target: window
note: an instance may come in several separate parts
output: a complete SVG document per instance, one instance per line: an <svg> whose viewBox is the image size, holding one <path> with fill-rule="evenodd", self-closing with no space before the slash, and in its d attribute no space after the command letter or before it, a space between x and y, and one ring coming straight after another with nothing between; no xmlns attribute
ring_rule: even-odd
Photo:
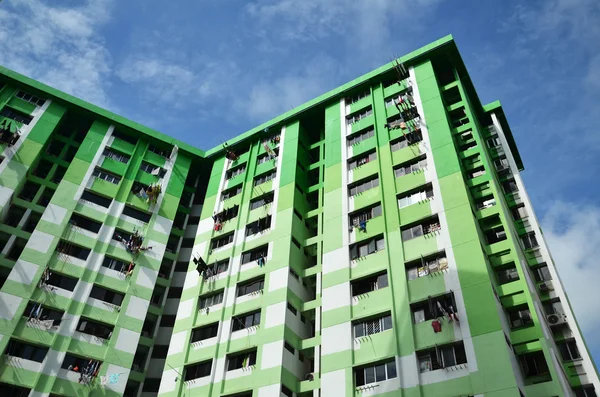
<svg viewBox="0 0 600 397"><path fill-rule="evenodd" d="M443 295L434 297L430 297L426 300L412 304L411 305L411 310L413 321L415 324L441 317L444 317L444 312L449 313L457 311L453 293L448 293Z"/></svg>
<svg viewBox="0 0 600 397"><path fill-rule="evenodd" d="M369 129L358 132L355 134L350 135L347 140L347 142L348 146L352 146L357 144L370 138L375 136L375 131L373 128L369 128Z"/></svg>
<svg viewBox="0 0 600 397"><path fill-rule="evenodd" d="M138 140L138 139L135 138L128 135L123 134L122 132L118 131L114 130L116 131L113 131L112 136L117 139L124 141L133 145L136 145Z"/></svg>
<svg viewBox="0 0 600 397"><path fill-rule="evenodd" d="M250 262L255 261L261 258L265 259L268 255L268 244L261 246L249 251L242 253L242 257L241 264L245 264Z"/></svg>
<svg viewBox="0 0 600 397"><path fill-rule="evenodd" d="M143 387L142 389L142 393L157 393L160 387L161 379L159 378L146 378L144 381Z"/></svg>
<svg viewBox="0 0 600 397"><path fill-rule="evenodd" d="M255 176L254 182L254 186L257 186L267 182L275 178L276 174L276 169L271 171L263 174L256 177Z"/></svg>
<svg viewBox="0 0 600 397"><path fill-rule="evenodd" d="M357 338L371 335L382 332L387 330L392 329L392 319L389 313L383 316L371 319L366 320L362 320L358 322L353 323L354 334L354 338Z"/></svg>
<svg viewBox="0 0 600 397"><path fill-rule="evenodd" d="M112 335L113 329L114 331L114 326L97 322L86 318L82 316L76 329L77 331L100 338L105 339L109 339Z"/></svg>
<svg viewBox="0 0 600 397"><path fill-rule="evenodd" d="M506 156L502 156L502 157L495 159L494 160L494 165L496 169L498 172L502 172L508 169L509 168L509 164L507 159Z"/></svg>
<svg viewBox="0 0 600 397"><path fill-rule="evenodd" d="M254 199L250 201L250 210L253 210L259 208L268 204L272 203L274 198L274 192L270 192L266 194Z"/></svg>
<svg viewBox="0 0 600 397"><path fill-rule="evenodd" d="M233 316L232 319L233 326L232 327L232 331L236 331L250 328L256 326L260 325L261 314L260 310L253 312L244 314L237 316Z"/></svg>
<svg viewBox="0 0 600 397"><path fill-rule="evenodd" d="M549 370L544 355L542 351L535 351L537 352L526 353L519 356L520 363L524 373L525 377L531 377L536 376L545 375L549 374Z"/></svg>
<svg viewBox="0 0 600 397"><path fill-rule="evenodd" d="M412 280L421 277L427 276L438 271L445 271L448 267L448 261L444 250L440 252L435 253L410 262L406 263L407 275L407 280Z"/></svg>
<svg viewBox="0 0 600 397"><path fill-rule="evenodd" d="M29 202L33 201L41 185L38 184L30 181L26 181L18 196L19 198Z"/></svg>
<svg viewBox="0 0 600 397"><path fill-rule="evenodd" d="M411 160L411 162L403 164L393 170L396 178L413 173L426 168L427 166L427 159L423 157L416 160Z"/></svg>
<svg viewBox="0 0 600 397"><path fill-rule="evenodd" d="M91 251L90 249L74 245L63 240L60 241L55 250L61 254L75 257L82 260L86 260L89 255Z"/></svg>
<svg viewBox="0 0 600 397"><path fill-rule="evenodd" d="M433 218L423 221L420 223L415 225L402 228L402 238L405 242L424 235L440 230L441 226L437 217L433 217Z"/></svg>
<svg viewBox="0 0 600 397"><path fill-rule="evenodd" d="M82 371L91 366L93 368L100 368L102 362L78 356L72 355L74 354L66 353L65 357L61 366L62 369L66 369L77 372Z"/></svg>
<svg viewBox="0 0 600 397"><path fill-rule="evenodd" d="M60 322L64 313L63 311L42 306L38 302L34 302L30 301L22 315L25 317L31 318L35 317L43 321L47 320L51 320L55 321L54 325L58 325L57 322Z"/></svg>
<svg viewBox="0 0 600 397"><path fill-rule="evenodd" d="M246 236L254 235L263 232L271 227L271 215L259 219L258 220L251 223L246 226L246 233L245 231Z"/></svg>
<svg viewBox="0 0 600 397"><path fill-rule="evenodd" d="M202 296L199 299L199 309L202 309L219 304L223 303L223 290L222 290Z"/></svg>
<svg viewBox="0 0 600 397"><path fill-rule="evenodd" d="M156 344L158 345L154 345L152 352L151 358L166 358L168 351L169 345L160 345Z"/></svg>
<svg viewBox="0 0 600 397"><path fill-rule="evenodd" d="M350 105L357 102L362 99L367 97L370 95L370 91L369 90L365 90L367 91L361 92L352 96L348 97L345 98L345 103L346 105Z"/></svg>
<svg viewBox="0 0 600 397"><path fill-rule="evenodd" d="M251 351L232 355L228 356L228 371L242 368L246 368L252 366L256 364L256 354L257 352L256 349Z"/></svg>
<svg viewBox="0 0 600 397"><path fill-rule="evenodd" d="M368 190L376 187L379 186L379 179L376 175L375 177L367 180L363 180L351 185L349 188L349 194L350 196L354 196Z"/></svg>
<svg viewBox="0 0 600 397"><path fill-rule="evenodd" d="M224 259L219 261L212 264L209 264L208 267L210 269L213 276L216 275L226 272L228 270L229 260L230 259ZM186 264L186 271L187 269L187 262L185 262Z"/></svg>
<svg viewBox="0 0 600 397"><path fill-rule="evenodd" d="M85 190L81 196L81 200L87 201L101 206L107 208L109 208L111 203L112 203L112 199L108 198L106 198L97 194L87 190Z"/></svg>
<svg viewBox="0 0 600 397"><path fill-rule="evenodd" d="M160 326L163 327L167 327L171 328L174 326L176 318L176 315L169 315L163 314L161 317Z"/></svg>
<svg viewBox="0 0 600 397"><path fill-rule="evenodd" d="M10 339L5 351L5 354L9 356L16 357L41 363L44 359L48 351L49 347L41 347L30 344L13 339Z"/></svg>
<svg viewBox="0 0 600 397"><path fill-rule="evenodd" d="M191 337L191 343L193 343L204 340L212 338L217 336L218 332L219 323L217 322L193 329Z"/></svg>
<svg viewBox="0 0 600 397"><path fill-rule="evenodd" d="M423 140L421 131L413 131L402 136L390 142L390 147L392 152L399 150L408 146L414 144Z"/></svg>
<svg viewBox="0 0 600 397"><path fill-rule="evenodd" d="M182 241L181 248L193 248L195 239L196 238L192 237L190 238L184 238Z"/></svg>
<svg viewBox="0 0 600 397"><path fill-rule="evenodd" d="M282 385L281 389L281 393L285 395L287 397L293 397L293 393L290 389L283 385Z"/></svg>
<svg viewBox="0 0 600 397"><path fill-rule="evenodd" d="M585 385L580 387L574 388L575 394L576 397L597 397L594 386L590 384L589 385ZM21 397L12 395L10 396L17 397Z"/></svg>
<svg viewBox="0 0 600 397"><path fill-rule="evenodd" d="M238 297L251 294L256 293L264 289L264 275L263 277L238 284L237 293Z"/></svg>
<svg viewBox="0 0 600 397"><path fill-rule="evenodd" d="M229 199L241 193L242 189L242 185L240 183L240 185L227 189L222 192L221 201Z"/></svg>
<svg viewBox="0 0 600 397"><path fill-rule="evenodd" d="M512 215L515 221L529 217L523 203L517 207L511 209Z"/></svg>
<svg viewBox="0 0 600 397"><path fill-rule="evenodd" d="M533 325L533 322L530 311L527 304L525 304L510 308L506 309L511 327L513 329L527 327Z"/></svg>
<svg viewBox="0 0 600 397"><path fill-rule="evenodd" d="M297 310L292 304L288 302L287 305L287 310L288 310L295 316L297 316L298 311Z"/></svg>
<svg viewBox="0 0 600 397"><path fill-rule="evenodd" d="M211 250L213 250L227 245L233 242L234 236L234 232L232 232L228 234L211 240Z"/></svg>
<svg viewBox="0 0 600 397"><path fill-rule="evenodd" d="M233 178L236 176L240 175L245 172L246 168L246 163L240 165L227 170L226 175L226 179L228 180Z"/></svg>
<svg viewBox="0 0 600 397"><path fill-rule="evenodd" d="M493 148L497 147L501 145L501 143L497 135L495 136L493 136L485 140L488 147L489 148Z"/></svg>
<svg viewBox="0 0 600 397"><path fill-rule="evenodd" d="M347 146L352 146L357 144L374 136L375 132L373 128L372 127L368 129L361 131L351 135L347 138Z"/></svg>
<svg viewBox="0 0 600 397"><path fill-rule="evenodd" d="M26 388L1 382L0 383L0 395L15 397L29 397L31 389ZM0 89L2 88L2 84L0 84Z"/></svg>
<svg viewBox="0 0 600 397"><path fill-rule="evenodd" d="M106 289L97 285L94 285L91 291L89 297L100 300L120 307L124 298L124 294Z"/></svg>
<svg viewBox="0 0 600 397"><path fill-rule="evenodd" d="M499 226L486 231L484 233L486 237L488 244L493 244L507 239L506 233L503 227Z"/></svg>
<svg viewBox="0 0 600 397"><path fill-rule="evenodd" d="M355 227L359 226L360 222L365 222L369 220L382 215L382 208L380 202L374 206L365 210L361 210L360 212L356 213L350 214L350 224Z"/></svg>
<svg viewBox="0 0 600 397"><path fill-rule="evenodd" d="M184 377L184 381L187 381L200 378L209 376L211 372L212 360L199 363L185 366L184 369L185 373Z"/></svg>
<svg viewBox="0 0 600 397"><path fill-rule="evenodd" d="M347 125L350 125L355 123L373 114L372 108L370 106L366 109L358 112L353 114L354 115L347 116Z"/></svg>
<svg viewBox="0 0 600 397"><path fill-rule="evenodd" d="M84 229L90 231L94 233L98 233L103 223L98 222L75 213L73 213L69 221L72 226Z"/></svg>
<svg viewBox="0 0 600 397"><path fill-rule="evenodd" d="M126 205L123 210L122 215L128 216L133 218L141 222L145 223L149 223L151 216L151 214L138 210L132 207Z"/></svg>
<svg viewBox="0 0 600 397"><path fill-rule="evenodd" d="M39 346L32 345L28 343L22 342L15 339L11 339L8 343L4 352L7 356L15 357L19 357L23 359L28 360L34 361L40 363L44 360L48 352L48 348Z"/></svg>
<svg viewBox="0 0 600 397"><path fill-rule="evenodd" d="M168 288L167 299L180 299L182 294L183 289L182 287L178 287L172 286Z"/></svg>
<svg viewBox="0 0 600 397"><path fill-rule="evenodd" d="M496 205L496 201L493 195L489 195L482 198L476 200L476 202L475 202L477 210L481 210L489 208Z"/></svg>
<svg viewBox="0 0 600 397"><path fill-rule="evenodd" d="M350 254L351 260L358 259L385 249L385 241L382 236L378 236L369 240L355 244L350 247Z"/></svg>
<svg viewBox="0 0 600 397"><path fill-rule="evenodd" d="M377 154L374 150L370 153L365 154L358 156L357 156L349 160L348 161L348 170L352 170L357 167L361 166L377 159Z"/></svg>
<svg viewBox="0 0 600 397"><path fill-rule="evenodd" d="M509 283L520 279L516 266L515 266L514 262L505 267L501 268L495 270L498 281L500 285Z"/></svg>
<svg viewBox="0 0 600 397"><path fill-rule="evenodd" d="M103 170L97 167L96 167L92 174L93 177L104 180L111 183L115 184L119 184L121 179L121 176L116 175Z"/></svg>
<svg viewBox="0 0 600 397"><path fill-rule="evenodd" d="M105 148L103 154L105 157L119 162L127 164L130 159L130 156L120 153L110 148Z"/></svg>
<svg viewBox="0 0 600 397"><path fill-rule="evenodd" d="M140 168L143 171L152 175L162 178L164 177L167 171L161 167L160 166L156 166L145 161L142 161Z"/></svg>
<svg viewBox="0 0 600 397"><path fill-rule="evenodd" d="M441 346L417 352L417 356L419 367L421 373L454 366L467 363L466 353L465 352L463 342L459 342L449 345Z"/></svg>
<svg viewBox="0 0 600 397"><path fill-rule="evenodd" d="M370 292L378 290L382 288L388 287L388 279L387 272L379 274L356 280L351 282L352 296L354 297Z"/></svg>
<svg viewBox="0 0 600 397"><path fill-rule="evenodd" d="M536 282L540 282L552 280L552 277L549 271L549 270L548 266L544 263L538 265L532 269L534 277L536 281Z"/></svg>
<svg viewBox="0 0 600 397"><path fill-rule="evenodd" d="M239 205L235 205L231 207L223 210L219 213L214 215L213 218L215 221L224 222L232 219L238 216L239 210Z"/></svg>
<svg viewBox="0 0 600 397"><path fill-rule="evenodd" d="M259 165L267 162L275 158L279 155L279 150L280 149L276 148L271 150L274 153L274 157L270 152L264 153L257 158L257 165Z"/></svg>
<svg viewBox="0 0 600 397"><path fill-rule="evenodd" d="M73 291L79 279L59 274L53 271L51 271L49 276L45 282L46 284L54 286L58 288L65 289L63 290Z"/></svg>
<svg viewBox="0 0 600 397"><path fill-rule="evenodd" d="M518 188L516 183L514 179L510 179L501 183L505 194L509 194L518 191Z"/></svg>
<svg viewBox="0 0 600 397"><path fill-rule="evenodd" d="M487 174L486 173L486 171L484 167L482 166L475 168L469 172L467 174L468 179L473 179L479 176Z"/></svg>
<svg viewBox="0 0 600 397"><path fill-rule="evenodd" d="M164 158L169 158L173 149L171 148L166 149L162 149L152 144L149 144L148 151L151 152L155 153Z"/></svg>
<svg viewBox="0 0 600 397"><path fill-rule="evenodd" d="M293 346L286 341L284 341L284 348L293 355L295 354L295 350Z"/></svg>
<svg viewBox="0 0 600 397"><path fill-rule="evenodd" d="M404 208L417 203L428 200L433 198L433 187L429 184L427 185L403 194L398 198L398 202L399 208Z"/></svg>
<svg viewBox="0 0 600 397"><path fill-rule="evenodd" d="M0 111L0 116L2 116L20 123L28 125L33 119L33 117L27 114L17 110L5 105Z"/></svg>
<svg viewBox="0 0 600 397"><path fill-rule="evenodd" d="M557 343L557 346L561 353L562 359L565 361L571 361L582 358L581 357L574 339L570 339Z"/></svg>
<svg viewBox="0 0 600 397"><path fill-rule="evenodd" d="M525 250L530 249L531 249L539 247L536 236L535 237L535 232L530 232L520 237L522 241Z"/></svg>
<svg viewBox="0 0 600 397"><path fill-rule="evenodd" d="M397 374L395 360L393 359L390 361L365 367L361 367L354 369L355 382L355 386L358 387L373 383L396 378Z"/></svg>

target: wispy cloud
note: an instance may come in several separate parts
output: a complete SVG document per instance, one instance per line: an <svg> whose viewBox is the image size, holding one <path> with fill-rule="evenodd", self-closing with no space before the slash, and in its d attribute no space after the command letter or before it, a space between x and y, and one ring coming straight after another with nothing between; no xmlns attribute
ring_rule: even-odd
<svg viewBox="0 0 600 397"><path fill-rule="evenodd" d="M577 317L578 323L587 337L586 339L592 350L600 349L600 340L595 337L596 331L600 325L596 300L591 297L590 293L597 290L597 281L600 277L600 267L597 262L600 255L600 207L593 205L583 205L565 202L553 202L541 222L544 230L544 235L548 243L571 304Z"/></svg>
<svg viewBox="0 0 600 397"><path fill-rule="evenodd" d="M240 95L235 102L235 106L240 113L246 114L254 120L263 121L274 115L285 112L322 93L331 88L332 82L341 69L331 57L323 55L319 55L308 61L302 69L295 67L284 74L271 80L261 77L258 81L250 82L250 95Z"/></svg>
<svg viewBox="0 0 600 397"><path fill-rule="evenodd" d="M107 89L111 68L111 57L98 33L98 29L109 20L113 0L90 0L78 6L68 7L55 6L36 0L23 0L11 3L5 2L0 9L0 63L19 72L42 81L48 84L101 106L109 106L110 102L107 93Z"/></svg>

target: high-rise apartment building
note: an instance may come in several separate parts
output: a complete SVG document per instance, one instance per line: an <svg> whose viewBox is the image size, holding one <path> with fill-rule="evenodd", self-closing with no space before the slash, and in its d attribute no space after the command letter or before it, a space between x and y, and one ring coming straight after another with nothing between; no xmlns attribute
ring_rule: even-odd
<svg viewBox="0 0 600 397"><path fill-rule="evenodd" d="M481 104L452 37L446 37L342 86L206 152L125 119L8 70L0 68L0 352L0 396L255 397L330 397L373 396L442 397L595 396L600 384L520 177L523 164L500 103Z"/></svg>

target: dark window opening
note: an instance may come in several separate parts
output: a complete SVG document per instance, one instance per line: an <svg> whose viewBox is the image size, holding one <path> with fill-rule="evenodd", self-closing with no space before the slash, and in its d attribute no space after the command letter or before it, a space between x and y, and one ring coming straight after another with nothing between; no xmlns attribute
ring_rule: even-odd
<svg viewBox="0 0 600 397"><path fill-rule="evenodd" d="M96 221L82 216L78 214L73 213L69 221L72 226L81 228L90 231L94 233L98 233L102 225L102 223Z"/></svg>
<svg viewBox="0 0 600 397"><path fill-rule="evenodd" d="M91 291L89 297L100 300L120 307L124 298L124 294L106 289L97 285L94 285Z"/></svg>
<svg viewBox="0 0 600 397"><path fill-rule="evenodd" d="M206 325L192 330L191 343L193 343L204 340L212 338L217 336L218 332L219 322L207 325Z"/></svg>
<svg viewBox="0 0 600 397"><path fill-rule="evenodd" d="M231 317L233 325L232 327L232 331L236 331L246 329L260 325L261 314L260 310L253 312Z"/></svg>
<svg viewBox="0 0 600 397"><path fill-rule="evenodd" d="M378 290L382 288L388 287L388 279L387 272L385 272L380 274L352 281L351 284L352 296L358 296L370 292Z"/></svg>
<svg viewBox="0 0 600 397"><path fill-rule="evenodd" d="M222 290L202 296L200 296L199 301L199 309L202 309L219 304L223 303L223 290Z"/></svg>
<svg viewBox="0 0 600 397"><path fill-rule="evenodd" d="M104 339L109 339L112 335L115 326L98 322L82 317L79 322L76 331L80 332Z"/></svg>
<svg viewBox="0 0 600 397"><path fill-rule="evenodd" d="M109 208L111 203L112 203L112 199L104 197L90 191L86 190L87 191L84 191L81 197L81 200L87 201L101 206L107 208Z"/></svg>
<svg viewBox="0 0 600 397"><path fill-rule="evenodd" d="M39 363L43 362L44 359L49 349L48 347L42 347L19 341L11 338L5 350L5 355L13 357L17 357L28 360L34 361Z"/></svg>
<svg viewBox="0 0 600 397"><path fill-rule="evenodd" d="M131 217L140 221L144 223L149 223L151 216L152 215L142 211L141 211L126 205L123 210L123 215Z"/></svg>
<svg viewBox="0 0 600 397"><path fill-rule="evenodd" d="M74 257L83 260L87 260L88 257L91 251L90 249L78 246L67 242L61 239L58 245L57 244L56 250L58 253Z"/></svg>
<svg viewBox="0 0 600 397"><path fill-rule="evenodd" d="M440 296L430 297L427 300L415 303L411 305L411 311L414 324L450 315L450 313L456 313L456 305L453 293L448 293Z"/></svg>
<svg viewBox="0 0 600 397"><path fill-rule="evenodd" d="M258 219L258 220L251 223L246 226L246 236L254 235L260 233L264 232L266 230L270 229L271 225L271 217L270 215L266 216L266 217Z"/></svg>
<svg viewBox="0 0 600 397"><path fill-rule="evenodd" d="M184 381L187 381L200 378L209 376L211 372L212 360L199 363L185 366L184 369Z"/></svg>
<svg viewBox="0 0 600 397"><path fill-rule="evenodd" d="M261 246L256 248L242 253L242 258L241 263L244 264L254 261L260 260L264 262L268 254L268 244Z"/></svg>
<svg viewBox="0 0 600 397"><path fill-rule="evenodd" d="M227 370L229 371L237 369L246 368L252 366L256 364L256 357L257 353L256 349L249 352L240 353L231 355L228 356L228 366Z"/></svg>
<svg viewBox="0 0 600 397"><path fill-rule="evenodd" d="M260 277L262 278L255 279L238 284L237 293L238 297L251 294L257 293L264 289L264 276Z"/></svg>

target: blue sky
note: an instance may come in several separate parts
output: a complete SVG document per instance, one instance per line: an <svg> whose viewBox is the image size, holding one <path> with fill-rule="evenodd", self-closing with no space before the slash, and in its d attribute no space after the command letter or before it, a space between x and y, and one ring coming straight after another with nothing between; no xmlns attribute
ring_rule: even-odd
<svg viewBox="0 0 600 397"><path fill-rule="evenodd" d="M450 33L454 35L483 104L498 99L503 103L525 164L524 179L567 290L596 361L600 361L600 337L593 331L600 326L600 314L594 302L600 298L596 280L600 279L600 229L599 178L600 130L600 4L597 0L489 1L398 0L273 0L235 1L81 0L6 0L0 4L0 64L35 78L205 150L389 61L393 55L402 55Z"/></svg>

